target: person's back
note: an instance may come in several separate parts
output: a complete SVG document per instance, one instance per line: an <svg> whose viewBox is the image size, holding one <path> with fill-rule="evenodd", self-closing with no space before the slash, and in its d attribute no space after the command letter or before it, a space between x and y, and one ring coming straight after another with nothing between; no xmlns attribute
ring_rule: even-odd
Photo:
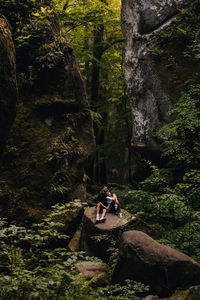
<svg viewBox="0 0 200 300"><path fill-rule="evenodd" d="M107 202L106 197L107 196L106 193L100 192L97 199L98 204L100 201L103 205L107 206Z"/></svg>

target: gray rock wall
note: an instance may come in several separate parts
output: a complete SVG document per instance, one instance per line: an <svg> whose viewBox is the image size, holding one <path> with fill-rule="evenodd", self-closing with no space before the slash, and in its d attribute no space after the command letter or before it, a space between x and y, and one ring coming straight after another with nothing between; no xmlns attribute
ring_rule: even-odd
<svg viewBox="0 0 200 300"><path fill-rule="evenodd" d="M132 146L146 146L150 150L159 150L159 144L156 138L156 131L167 121L166 114L172 106L172 101L167 90L163 89L161 80L156 70L154 62L151 55L150 48L154 41L156 33L169 26L171 22L179 13L179 9L189 6L194 1L188 0L178 0L180 1L170 0L159 1L153 0L124 0L122 3L122 29L125 39L125 77L130 99L133 118L133 125Z"/></svg>

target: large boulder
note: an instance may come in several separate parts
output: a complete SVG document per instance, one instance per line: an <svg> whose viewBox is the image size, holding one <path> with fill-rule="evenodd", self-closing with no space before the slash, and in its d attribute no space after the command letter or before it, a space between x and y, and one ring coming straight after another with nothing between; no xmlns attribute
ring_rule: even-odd
<svg viewBox="0 0 200 300"><path fill-rule="evenodd" d="M118 242L123 231L127 230L129 228L133 225L135 221L132 217L131 214L124 210L122 212L123 217L121 218L112 213L106 213L106 221L103 223L96 224L95 217L96 219L96 207L91 207L85 211L83 219L83 223L81 235L80 245L80 249L86 252L87 255L92 256L96 256L103 260L104 262L108 262L110 255L107 250L112 246L112 242Z"/></svg>
<svg viewBox="0 0 200 300"><path fill-rule="evenodd" d="M17 115L7 142L8 148L4 152L1 176L6 185L5 192L5 207L1 210L11 219L16 218L15 209L9 209L14 206L27 207L41 210L46 209L58 202L66 203L78 198L83 202L86 200L86 183L87 177L85 171L95 150L95 142L92 118L85 85L74 51L69 43L63 26L58 16L48 1L34 1L24 0L18 5L13 1L0 1L0 10L4 14L11 24L16 51L17 76L20 98ZM9 86L3 83L11 77L14 66L6 73L6 62L7 57L0 52L0 62L4 63L0 75L5 81L0 81L0 102L2 98L6 104L4 113L0 103L0 142L7 129L3 123L10 124L10 116L14 116L14 83ZM4 45L11 45L9 31L8 36L4 39L0 37ZM26 217L29 222L33 222L34 216ZM9 52L10 58L14 59L14 52ZM3 97L6 93L7 98ZM42 15L42 22L40 16Z"/></svg>
<svg viewBox="0 0 200 300"><path fill-rule="evenodd" d="M10 26L6 18L0 15L0 153L2 152L5 142L5 140L13 123L15 116L16 112L17 94L18 96L16 77L16 69L15 54L15 50L12 38L12 34L10 28Z"/></svg>
<svg viewBox="0 0 200 300"><path fill-rule="evenodd" d="M150 292L159 296L160 297L165 297L169 296L177 289L183 289L200 283L200 265L195 261L186 255L176 250L164 245L160 244L143 232L137 231L128 231L123 233L122 238L120 252L118 261L113 274L112 283L121 283L127 279L131 279L146 284L150 286Z"/></svg>
<svg viewBox="0 0 200 300"><path fill-rule="evenodd" d="M194 1L190 0L168 0L164 1L150 0L124 0L122 3L122 29L125 40L125 78L130 99L133 119L133 123L132 146L139 148L147 147L148 150L156 151L159 150L159 143L156 137L156 133L161 126L167 122L166 114L172 107L173 103L172 98L167 85L171 81L170 74L167 78L167 61L162 65L159 73L157 68L158 62L155 62L152 56L152 47L156 40L156 34L162 31L171 24L172 20L179 14L180 9L187 7ZM173 49L172 53L177 51L177 41L173 42ZM175 94L175 87L173 87L172 94ZM178 66L178 62L174 62L175 66Z"/></svg>

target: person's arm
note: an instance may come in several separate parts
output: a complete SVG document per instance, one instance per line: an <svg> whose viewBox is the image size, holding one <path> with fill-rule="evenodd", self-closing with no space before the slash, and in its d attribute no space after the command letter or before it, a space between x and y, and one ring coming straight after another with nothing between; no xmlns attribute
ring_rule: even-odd
<svg viewBox="0 0 200 300"><path fill-rule="evenodd" d="M108 211L111 209L108 207L107 198L106 196L105 198L103 198L101 202L101 206Z"/></svg>
<svg viewBox="0 0 200 300"><path fill-rule="evenodd" d="M100 203L101 206L107 210L109 210L109 207L105 206L101 201L97 202Z"/></svg>
<svg viewBox="0 0 200 300"><path fill-rule="evenodd" d="M113 194L113 199L117 205L118 203L119 205L119 202L116 194L114 192Z"/></svg>

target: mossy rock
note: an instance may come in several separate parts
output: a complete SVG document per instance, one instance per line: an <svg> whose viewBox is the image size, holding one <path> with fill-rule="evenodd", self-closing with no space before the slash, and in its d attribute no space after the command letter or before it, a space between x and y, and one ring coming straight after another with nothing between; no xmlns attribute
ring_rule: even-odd
<svg viewBox="0 0 200 300"><path fill-rule="evenodd" d="M14 46L10 26L8 22L4 17L0 15L0 151L1 153L5 144L5 140L9 132L14 120L16 113L16 106L18 94L16 75L15 49Z"/></svg>
<svg viewBox="0 0 200 300"><path fill-rule="evenodd" d="M53 8L44 18L42 22L33 16L33 11L41 15L41 6L49 9L49 2L24 0L18 5L12 1L1 1L0 7L5 13L12 26L13 34L16 47L17 67L18 72L17 77L19 85L20 97L17 115L8 139L3 158L3 162L0 168L2 178L6 183L16 205L7 200L7 212L12 211L15 218L14 210L20 201L20 206L25 206L36 209L48 209L57 202L65 203L77 198L85 201L86 195L84 176L86 166L95 149L95 145L92 120L84 82L80 72L79 66L72 48L69 44L61 23ZM0 139L1 137L1 128L4 135L8 130L4 127L12 124L10 117L14 118L14 105L10 101L15 101L14 88L14 79L16 80L14 71L14 47L11 41L11 34L5 20L2 18L2 23L6 28L8 37L0 38L5 50L11 44L13 52L6 53L10 60L9 71L6 77L1 71L0 77L12 79L6 102L9 109L9 117L5 112L5 117L1 118L2 125L0 129ZM52 56L54 61L51 67L42 60ZM0 96L0 105L5 86ZM21 29L21 23L28 31ZM3 64L3 54L0 58Z"/></svg>
<svg viewBox="0 0 200 300"><path fill-rule="evenodd" d="M106 286L107 283L106 276L107 265L105 263L96 261L84 261L80 262L74 266L76 270L78 270L82 276L88 280L90 280L89 285L90 286L94 288L100 286Z"/></svg>
<svg viewBox="0 0 200 300"><path fill-rule="evenodd" d="M177 291L167 300L199 300L200 298L200 287L199 285L197 286L193 286L186 290L178 291Z"/></svg>
<svg viewBox="0 0 200 300"><path fill-rule="evenodd" d="M105 222L96 224L96 207L92 207L85 210L83 221L81 236L80 245L80 250L86 251L87 255L93 256L97 256L105 262L108 262L110 255L108 252L109 248L114 246L117 249L120 238L122 233L133 226L136 220L132 218L132 215L128 212L122 209L122 218L120 218L116 215L112 213L107 213Z"/></svg>

